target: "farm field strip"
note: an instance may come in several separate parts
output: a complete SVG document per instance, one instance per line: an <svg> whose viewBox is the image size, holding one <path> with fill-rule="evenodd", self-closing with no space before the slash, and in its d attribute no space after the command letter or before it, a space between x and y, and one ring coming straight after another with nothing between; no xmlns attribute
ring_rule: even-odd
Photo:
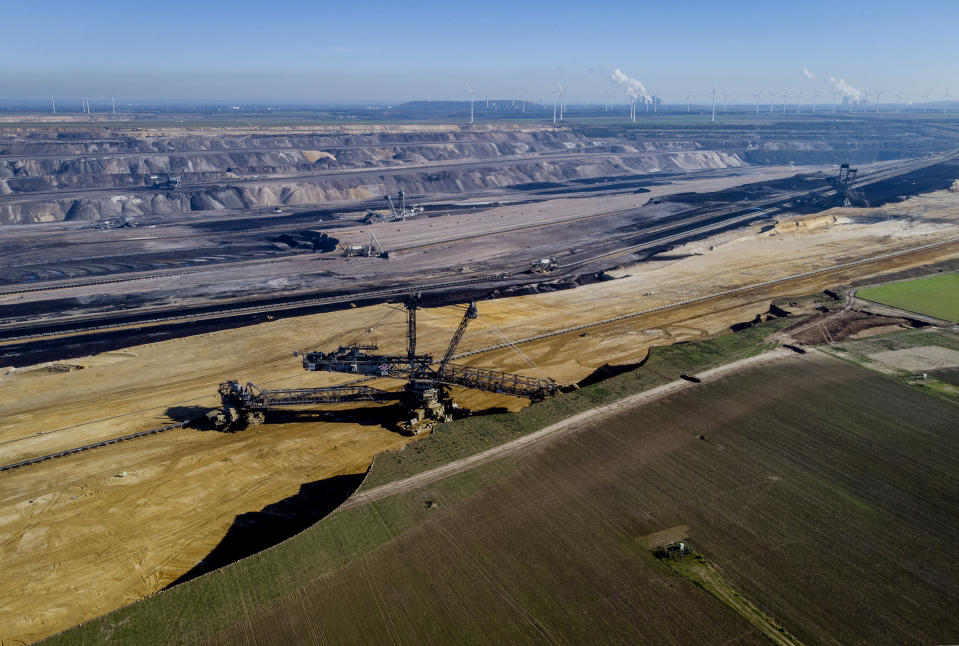
<svg viewBox="0 0 959 646"><path fill-rule="evenodd" d="M936 318L954 323L959 323L959 274L952 273L939 276L933 276L872 287L857 290L856 295L861 298L881 304Z"/></svg>
<svg viewBox="0 0 959 646"><path fill-rule="evenodd" d="M451 475L540 444L546 439L555 440L567 434L584 430L591 424L609 415L645 404L694 386L693 382L679 379L606 405L588 410L512 441L396 482L383 485L359 492L350 498L341 508L345 509L375 501L400 493L416 489ZM696 374L704 383L752 366L776 361L795 356L791 351L779 349L747 358Z"/></svg>

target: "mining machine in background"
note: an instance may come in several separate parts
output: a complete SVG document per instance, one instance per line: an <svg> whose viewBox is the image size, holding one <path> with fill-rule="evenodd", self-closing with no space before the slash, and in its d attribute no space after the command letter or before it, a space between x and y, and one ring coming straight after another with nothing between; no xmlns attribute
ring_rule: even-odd
<svg viewBox="0 0 959 646"><path fill-rule="evenodd" d="M271 409L347 403L386 402L398 403L406 413L406 418L395 423L399 429L411 435L430 430L436 422L449 421L454 417L468 415L470 411L456 406L448 390L454 386L527 398L533 403L557 394L562 390L552 379L543 379L456 364L451 360L471 321L479 317L475 301L468 306L440 362L436 364L431 354L418 354L416 344L416 313L419 308L419 297L411 295L404 303L407 314L407 351L405 355L376 354L376 345L356 345L342 346L330 352L310 352L303 355L303 368L309 371L335 372L362 376L358 381L382 377L402 380L406 382L401 390L389 391L353 384L331 387L276 390L261 389L249 382L245 387L235 380L219 385L222 409L212 417L219 428L237 428L264 423L267 410Z"/></svg>
<svg viewBox="0 0 959 646"><path fill-rule="evenodd" d="M344 247L344 256L349 257L368 257L389 258L389 252L383 248L375 236L371 231L368 245L351 245Z"/></svg>
<svg viewBox="0 0 959 646"><path fill-rule="evenodd" d="M829 178L830 184L835 188L837 200L843 206L858 206L867 207L868 203L865 198L862 192L854 188L854 184L858 173L858 169L850 167L848 163L841 164L838 176Z"/></svg>
<svg viewBox="0 0 959 646"><path fill-rule="evenodd" d="M530 273L536 274L539 273L548 273L557 269L559 265L555 257L548 257L535 260L530 263Z"/></svg>
<svg viewBox="0 0 959 646"><path fill-rule="evenodd" d="M847 162L840 165L838 174L825 178L832 190L824 192L820 190L812 191L806 195L795 198L788 206L802 213L814 212L837 206L869 207L868 203L863 192L855 187L855 183L859 170L851 167Z"/></svg>
<svg viewBox="0 0 959 646"><path fill-rule="evenodd" d="M400 205L398 210L390 195L385 195L385 199L389 207L389 212L385 214L371 209L367 211L362 221L365 224L369 224L383 222L388 222L405 221L408 217L412 217L424 212L424 207L413 205L407 206L406 204L404 191L400 190L398 194Z"/></svg>

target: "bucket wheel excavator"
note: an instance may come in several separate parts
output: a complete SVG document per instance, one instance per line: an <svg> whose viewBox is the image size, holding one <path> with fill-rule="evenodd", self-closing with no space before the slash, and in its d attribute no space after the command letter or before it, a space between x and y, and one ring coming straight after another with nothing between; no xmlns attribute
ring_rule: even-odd
<svg viewBox="0 0 959 646"><path fill-rule="evenodd" d="M274 408L303 407L351 402L393 402L401 405L407 416L396 424L400 430L408 434L416 434L430 430L436 422L448 421L456 415L465 415L469 412L456 406L449 392L449 387L456 386L526 398L533 402L558 394L562 388L551 379L542 379L457 364L450 362L471 321L479 317L475 301L469 304L441 360L437 364L431 354L417 354L416 318L420 297L411 294L404 303L407 314L407 353L403 355L376 354L377 346L351 344L329 352L310 352L303 355L303 366L305 370L353 374L361 377L355 382L341 386L277 390L262 389L249 382L245 387L236 381L225 382L218 387L223 408L212 417L218 428L239 428L263 423L267 411ZM360 385L356 382L379 377L393 378L406 382L401 390L383 390Z"/></svg>

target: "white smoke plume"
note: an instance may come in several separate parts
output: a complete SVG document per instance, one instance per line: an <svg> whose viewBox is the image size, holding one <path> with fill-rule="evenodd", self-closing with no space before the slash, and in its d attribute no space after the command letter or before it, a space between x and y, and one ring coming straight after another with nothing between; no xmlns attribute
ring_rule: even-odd
<svg viewBox="0 0 959 646"><path fill-rule="evenodd" d="M828 84L833 87L834 90L841 93L845 96L853 99L856 101L861 101L863 97L863 93L842 79L830 75L827 80Z"/></svg>
<svg viewBox="0 0 959 646"><path fill-rule="evenodd" d="M802 73L806 78L811 79L815 79L816 77L815 75L808 70L808 68L804 67L802 69Z"/></svg>
<svg viewBox="0 0 959 646"><path fill-rule="evenodd" d="M637 79L630 77L617 68L612 74L611 79L614 83L626 88L627 93L632 100L637 100L642 96L643 102L651 102L651 97L642 82Z"/></svg>

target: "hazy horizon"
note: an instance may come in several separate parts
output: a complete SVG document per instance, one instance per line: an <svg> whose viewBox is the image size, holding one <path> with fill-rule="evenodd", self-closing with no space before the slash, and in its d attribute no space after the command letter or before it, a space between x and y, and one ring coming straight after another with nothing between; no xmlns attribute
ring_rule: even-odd
<svg viewBox="0 0 959 646"><path fill-rule="evenodd" d="M465 100L469 83L478 100L515 98L550 103L556 82L568 89L568 103L627 102L626 87L610 80L616 68L671 104L685 103L690 90L701 105L713 87L737 103L749 104L755 92L799 94L829 102L838 79L859 92L885 91L882 102L893 102L900 91L904 101L940 100L947 90L959 96L959 48L950 45L959 16L959 3L935 0L860 8L817 0L790 7L750 1L728 4L691 0L680 14L668 7L615 2L598 8L570 2L509 4L496 2L473 7L429 1L407 10L385 3L323 7L283 2L264 7L246 0L214 6L174 1L159 5L122 5L95 1L79 5L56 0L42 5L19 3L5 8L7 59L18 63L0 69L0 101L48 101L52 94L67 108L86 94L98 101L203 103L232 102L330 105L395 104L413 100Z"/></svg>

